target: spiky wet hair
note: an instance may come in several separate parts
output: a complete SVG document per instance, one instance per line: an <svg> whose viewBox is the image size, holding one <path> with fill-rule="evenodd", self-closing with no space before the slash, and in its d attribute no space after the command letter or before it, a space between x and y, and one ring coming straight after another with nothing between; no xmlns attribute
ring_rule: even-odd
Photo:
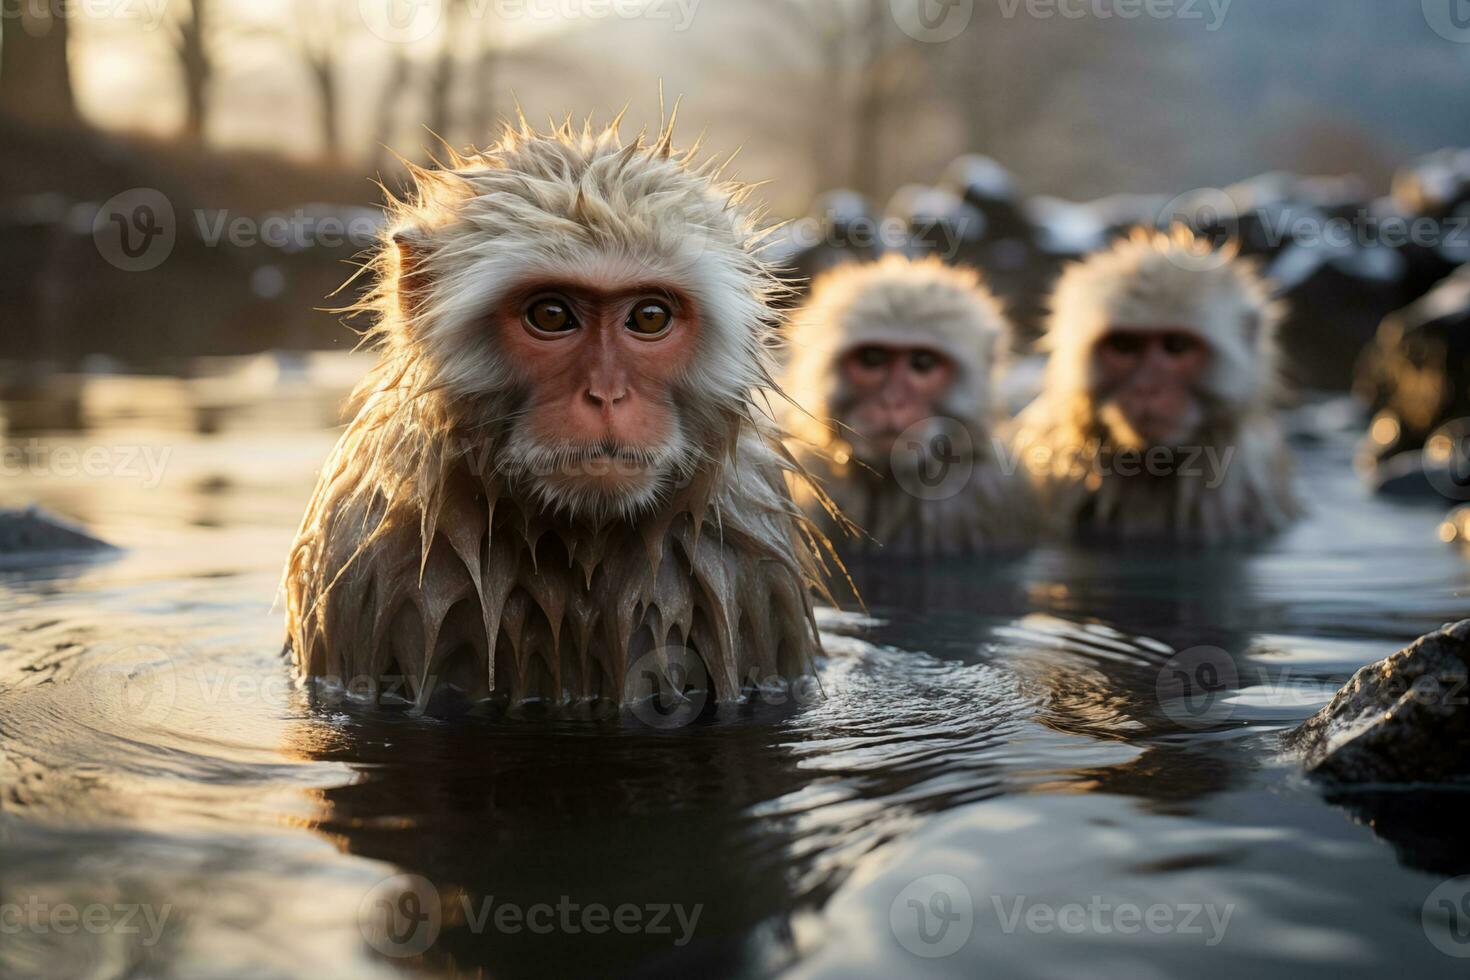
<svg viewBox="0 0 1470 980"><path fill-rule="evenodd" d="M811 297L794 316L789 342L790 356L783 383L793 402L785 421L802 464L816 475L844 517L832 517L832 508L799 483L795 492L824 531L839 537L849 519L863 529L843 545L851 556L877 550L891 556L957 555L1018 548L1031 537L1032 513L1023 479L998 456L993 435L999 412L993 383L997 367L1010 355L1012 330L1000 304L974 269L947 266L936 257L918 260L891 254L878 261L841 265L815 281ZM921 499L880 460L850 460L840 417L851 408L837 365L847 353L869 344L928 347L945 354L956 367L956 378L938 408L946 421L961 424L968 434L970 476L954 494Z"/></svg>
<svg viewBox="0 0 1470 980"><path fill-rule="evenodd" d="M1273 416L1280 393L1276 332L1284 312L1254 262L1240 258L1235 242L1218 247L1181 226L1165 231L1143 228L1066 270L1054 288L1051 319L1041 345L1050 351L1042 394L1017 418L1013 443L1037 485L1048 520L1064 531L1083 523L1090 529L1130 536L1219 540L1282 529L1298 513L1290 477L1290 457ZM1176 473L1164 480L1124 476L1103 466L1115 448L1098 411L1094 357L1099 343L1112 329L1185 330L1197 334L1212 353L1199 393L1205 417L1188 450L1217 450L1231 454L1217 486L1198 475Z"/></svg>
<svg viewBox="0 0 1470 980"><path fill-rule="evenodd" d="M605 128L562 126L538 133L522 120L482 153L452 154L441 169L412 168L415 190L392 204L383 246L368 266L377 283L358 309L374 319L369 334L381 361L357 392L361 408L325 467L291 555L286 581L291 648L307 673L349 677L378 676L393 666L409 677L420 699L430 676L455 674L512 699L618 698L630 659L648 648L687 644L698 648L720 697L736 697L753 671L789 677L807 670L817 643L809 591L823 582L819 540L790 499L784 474L796 468L759 400L774 391L767 351L775 278L758 256L759 217L745 204L751 188L724 180L720 166L674 150L672 122L654 138L620 139L617 120ZM634 511L609 511L538 493L533 481L504 465L525 391L485 324L489 311L520 284L589 278L675 283L698 304L702 323L690 367L672 383L687 448L675 478Z"/></svg>
<svg viewBox="0 0 1470 980"><path fill-rule="evenodd" d="M787 427L800 437L823 446L835 435L825 419L813 418L807 411L821 415L832 403L840 382L834 366L846 353L868 344L928 345L949 357L960 373L947 406L981 441L988 436L995 413L992 382L996 367L1010 354L1012 330L999 301L984 285L977 270L945 265L939 258L915 259L890 254L877 261L841 265L815 280L811 297L794 315L789 340L789 363L783 379L786 392L803 411L788 413Z"/></svg>
<svg viewBox="0 0 1470 980"><path fill-rule="evenodd" d="M1093 350L1111 328L1189 330L1197 333L1215 355L1206 383L1209 398L1234 414L1268 401L1278 393L1276 332L1284 312L1253 261L1238 258L1238 246L1233 241L1218 247L1179 225L1167 231L1139 228L1110 247L1068 267L1058 281L1051 302L1052 313L1042 345L1053 353L1048 366L1048 390L1084 393L1092 391Z"/></svg>

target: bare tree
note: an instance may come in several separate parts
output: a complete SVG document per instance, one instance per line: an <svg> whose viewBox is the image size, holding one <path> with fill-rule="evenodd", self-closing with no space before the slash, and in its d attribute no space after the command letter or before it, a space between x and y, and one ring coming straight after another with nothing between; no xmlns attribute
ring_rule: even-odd
<svg viewBox="0 0 1470 980"><path fill-rule="evenodd" d="M836 179L867 195L877 194L883 187L883 177L890 154L885 149L903 142L888 136L889 127L904 125L898 110L913 87L916 59L892 18L890 0L755 0L763 12L776 20L774 34L783 46L772 51L773 58L786 54L798 72L812 79L806 125L813 168L824 184Z"/></svg>
<svg viewBox="0 0 1470 980"><path fill-rule="evenodd" d="M396 45L393 52L392 65L388 78L378 99L374 130L376 167L380 173L393 168L394 164L392 148L398 135L398 111L405 93L409 90L411 78L411 65L402 45Z"/></svg>
<svg viewBox="0 0 1470 980"><path fill-rule="evenodd" d="M340 34L340 14L333 0L297 0L293 5L296 17L295 46L306 67L318 95L319 109L319 129L323 156L330 161L341 160L342 144L340 126L340 94L337 75L339 51L342 41Z"/></svg>
<svg viewBox="0 0 1470 980"><path fill-rule="evenodd" d="M477 36L479 48L474 57L473 70L472 102L469 113L470 138L477 146L486 142L492 137L497 120L499 101L497 90L503 65L503 60L498 33L499 25L495 19L487 16L482 21Z"/></svg>
<svg viewBox="0 0 1470 980"><path fill-rule="evenodd" d="M68 23L65 5L25 3L18 5L19 16L12 16L11 4L5 4L6 16L0 20L0 94L0 111L31 122L50 124L72 124L78 119L71 83L68 60Z"/></svg>
<svg viewBox="0 0 1470 980"><path fill-rule="evenodd" d="M186 100L186 116L183 135L188 141L198 144L204 143L207 130L209 88L213 78L213 63L206 40L211 0L189 0L189 17L178 24L175 40L175 48L183 78Z"/></svg>

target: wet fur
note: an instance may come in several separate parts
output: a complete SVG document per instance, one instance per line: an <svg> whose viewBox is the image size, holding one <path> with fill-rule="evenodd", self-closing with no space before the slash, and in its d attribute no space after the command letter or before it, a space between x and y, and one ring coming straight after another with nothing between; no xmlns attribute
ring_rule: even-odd
<svg viewBox="0 0 1470 980"><path fill-rule="evenodd" d="M807 674L820 647L812 616L812 589L823 589L822 543L791 499L785 479L796 467L755 399L773 391L767 351L773 277L757 256L756 218L743 206L748 189L723 182L718 168L672 150L671 130L624 144L613 126L536 132L522 122L490 149L470 157L453 155L444 170L414 170L418 188L408 201L392 203L392 230L370 268L377 285L364 304L381 361L356 394L361 408L326 464L290 555L285 584L290 648L301 671L350 684L402 676L421 705L444 683L509 703L623 701L629 668L641 655L664 647L690 647L704 660L716 697L732 700L758 682ZM539 482L517 428L524 392L486 327L487 312L516 285L557 278L674 281L699 302L703 325L694 364L674 385L681 435L656 462L668 468L655 493L614 506ZM585 451L552 449L540 464L585 465Z"/></svg>
<svg viewBox="0 0 1470 980"><path fill-rule="evenodd" d="M1291 484L1290 458L1273 414L1279 390L1275 333L1283 312L1252 265L1216 250L1182 229L1167 234L1142 230L1067 270L1057 285L1046 344L1051 351L1042 395L1018 417L1013 450L1035 483L1045 515L1059 533L1081 531L1128 538L1158 538L1215 542L1278 531L1290 523L1298 511ZM1197 330L1212 350L1212 365L1199 395L1206 415L1197 437L1174 458L1183 467L1191 453L1212 452L1229 463L1215 473L1198 457L1198 473L1116 473L1121 453L1129 468L1136 465L1124 448L1113 445L1094 395L1093 354L1112 323L1145 328L1181 326Z"/></svg>
<svg viewBox="0 0 1470 980"><path fill-rule="evenodd" d="M937 259L913 260L894 255L876 262L841 266L815 282L811 298L795 316L790 337L790 359L782 383L796 406L785 418L798 457L837 503L844 518L861 530L841 543L845 552L918 555L958 555L1021 547L1030 540L1034 520L1025 478L1003 454L994 429L999 410L994 393L994 376L1011 351L1011 328L999 304L973 270L948 267ZM847 459L850 449L839 422L853 407L835 365L849 352L868 343L929 346L946 354L956 366L957 377L940 414L965 429L972 447L970 479L951 496L927 501L905 490L887 460L863 462ZM840 537L841 521L828 515L824 502L797 488L810 513L833 538Z"/></svg>

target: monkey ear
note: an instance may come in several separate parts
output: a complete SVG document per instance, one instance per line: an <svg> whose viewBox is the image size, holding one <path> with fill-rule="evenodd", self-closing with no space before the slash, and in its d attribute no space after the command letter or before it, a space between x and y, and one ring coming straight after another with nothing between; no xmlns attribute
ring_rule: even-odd
<svg viewBox="0 0 1470 980"><path fill-rule="evenodd" d="M416 314L427 299L431 281L427 266L428 245L425 237L419 230L410 228L393 232L392 245L396 252L396 289L399 308L403 323L410 329Z"/></svg>

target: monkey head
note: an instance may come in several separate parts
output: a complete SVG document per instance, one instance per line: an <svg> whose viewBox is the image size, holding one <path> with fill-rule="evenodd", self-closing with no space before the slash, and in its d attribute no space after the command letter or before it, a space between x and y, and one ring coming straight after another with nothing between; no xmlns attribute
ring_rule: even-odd
<svg viewBox="0 0 1470 980"><path fill-rule="evenodd" d="M1211 246L1181 228L1168 233L1141 231L1067 269L1055 287L1051 325L1044 344L1051 350L1045 397L1067 401L1083 438L1099 438L1122 450L1198 445L1207 432L1228 432L1231 424L1264 407L1275 389L1275 334L1280 312L1253 266Z"/></svg>
<svg viewBox="0 0 1470 980"><path fill-rule="evenodd" d="M1010 330L998 302L981 284L977 272L947 266L937 259L915 260L891 254L878 262L841 266L816 281L811 299L796 316L790 339L791 357L786 386L795 403L811 415L793 417L787 424L798 437L827 451L840 465L852 457L881 473L917 455L894 452L900 438L925 444L956 423L964 428L971 451L989 436L993 417L992 376L995 364L1008 350Z"/></svg>
<svg viewBox="0 0 1470 980"><path fill-rule="evenodd" d="M481 433L492 450L490 464L519 497L536 497L547 509L594 521L644 513L705 464L721 458L751 405L752 391L770 381L765 343L772 278L751 247L755 221L741 206L746 189L721 182L712 168L689 165L695 151L673 154L668 137L622 143L614 125L602 130L562 128L547 135L511 128L494 148L470 159L455 155L442 170L416 169L417 194L397 207L389 247L383 250L376 303L382 341L403 355L386 359L407 366L405 382L436 397L463 430Z"/></svg>

